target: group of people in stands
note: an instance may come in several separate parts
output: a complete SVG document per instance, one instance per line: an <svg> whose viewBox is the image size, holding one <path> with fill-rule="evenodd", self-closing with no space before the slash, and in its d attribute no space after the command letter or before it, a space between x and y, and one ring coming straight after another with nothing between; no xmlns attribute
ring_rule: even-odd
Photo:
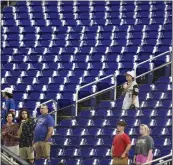
<svg viewBox="0 0 173 165"><path fill-rule="evenodd" d="M35 119L31 118L29 113L27 109L26 108L22 108L19 113L19 116L17 122L15 119L15 104L13 98L13 92L11 88L5 88L2 92L2 94L5 99L5 106L2 111L3 111L3 115L1 120L4 120L2 124L1 134L2 136L2 142L5 147L18 156L27 161L29 162L27 163L33 164L34 160L43 158L45 159L49 159L50 157L51 138L55 124L54 120L52 116L48 114L48 107L45 105L41 105L40 110L41 115L36 118L38 119ZM36 159L35 157L36 154Z"/></svg>
<svg viewBox="0 0 173 165"><path fill-rule="evenodd" d="M114 138L111 149L111 155L113 159L113 165L128 165L128 152L129 152L131 148L131 144L130 137L124 132L127 125L128 124L124 121L119 121L117 124L117 133ZM152 151L154 147L154 143L152 137L148 134L150 134L150 131L148 126L144 124L141 124L139 130L140 134L136 142L134 149L134 153L133 164L137 165L141 165L145 163L151 164L152 163L148 163L153 160L153 155Z"/></svg>
<svg viewBox="0 0 173 165"><path fill-rule="evenodd" d="M23 159L27 161L31 164L33 164L36 154L36 159L50 159L51 137L53 133L53 129L55 125L54 120L52 116L48 114L48 107L45 105L41 105L40 110L41 115L35 119L31 118L29 112L25 107L20 110L18 121L14 123L15 115L15 104L13 98L13 92L11 88L5 88L2 92L2 94L5 99L5 106L2 111L3 113L1 121L3 120L2 133L3 144L10 150L17 155L18 155ZM111 149L111 155L113 159L113 165L128 165L128 153L131 147L131 143L130 138L124 131L127 125L125 121L119 121L116 128L117 132L116 136L114 138ZM151 161L153 157L152 151L154 145L152 137L149 135L150 131L147 125L142 124L139 131L140 135L136 142L135 147L135 155L133 160L133 164L140 165ZM139 107L139 103L138 94L139 92L137 83L134 80L134 71L126 72L126 77L127 83L123 84L124 92L125 96L122 109L126 109L135 108Z"/></svg>

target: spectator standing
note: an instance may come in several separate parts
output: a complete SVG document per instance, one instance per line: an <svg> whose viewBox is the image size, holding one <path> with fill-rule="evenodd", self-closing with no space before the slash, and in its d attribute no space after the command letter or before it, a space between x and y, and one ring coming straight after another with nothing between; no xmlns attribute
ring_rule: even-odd
<svg viewBox="0 0 173 165"><path fill-rule="evenodd" d="M1 109L3 109L1 112L2 121L2 125L5 124L5 120L6 122L5 118L8 112L12 112L15 116L15 103L13 97L13 89L11 88L4 88L6 89L2 90L2 95L5 99L5 106Z"/></svg>
<svg viewBox="0 0 173 165"><path fill-rule="evenodd" d="M53 130L53 129L55 125L53 117L49 114L48 113L48 107L45 105L41 105L40 111L41 115L38 117L34 133L34 137L33 146L36 153L36 159L44 158L46 159L50 159L50 149L52 141L51 136L52 138Z"/></svg>
<svg viewBox="0 0 173 165"><path fill-rule="evenodd" d="M18 128L18 124L17 124L13 122L14 116L15 115L11 112L8 112L7 114L6 121L7 119L7 123L2 126L2 137L5 148L6 147L15 154L19 156L19 142L17 138L16 138L19 126Z"/></svg>
<svg viewBox="0 0 173 165"><path fill-rule="evenodd" d="M30 115L27 109L23 108L20 112L19 115L20 129L19 127L18 135L17 135L19 139L19 154L21 158L27 161L31 164L33 164L34 160L34 151L32 147L33 137L33 135L36 123L34 120L35 119L30 118Z"/></svg>
<svg viewBox="0 0 173 165"><path fill-rule="evenodd" d="M127 125L125 121L119 121L117 124L117 134L114 138L112 145L111 152L111 154L113 158L113 165L128 165L128 153L131 147L131 142L129 136L125 133L124 132L125 128Z"/></svg>
<svg viewBox="0 0 173 165"><path fill-rule="evenodd" d="M127 81L123 86L124 91L123 92L125 95L125 99L124 97L122 109L125 110L130 109L139 108L139 100L138 96L139 92L138 85L136 82L135 80L134 82L134 71L128 71L126 74L126 79Z"/></svg>
<svg viewBox="0 0 173 165"><path fill-rule="evenodd" d="M141 125L140 126L140 135L141 135L138 139L135 146L135 155L133 160L134 164L139 165L141 165L150 161L152 161L153 157L153 155L152 151L154 147L154 143L152 138L153 137L149 136L149 131L150 133L148 126L144 124L143 124Z"/></svg>

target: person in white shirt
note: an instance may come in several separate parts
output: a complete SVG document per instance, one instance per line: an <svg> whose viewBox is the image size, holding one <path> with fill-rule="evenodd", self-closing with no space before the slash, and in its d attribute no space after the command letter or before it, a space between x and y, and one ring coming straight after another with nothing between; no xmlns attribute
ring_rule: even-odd
<svg viewBox="0 0 173 165"><path fill-rule="evenodd" d="M138 96L139 92L138 85L136 82L135 80L134 82L134 71L129 71L125 74L127 82L124 83L123 88L124 89L123 94L125 94L125 97L123 101L122 109L125 110L130 109L134 109L139 108L139 100Z"/></svg>

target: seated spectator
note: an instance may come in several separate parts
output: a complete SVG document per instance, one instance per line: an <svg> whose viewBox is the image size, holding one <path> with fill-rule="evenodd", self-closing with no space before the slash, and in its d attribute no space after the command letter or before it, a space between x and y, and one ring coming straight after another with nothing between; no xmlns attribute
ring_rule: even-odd
<svg viewBox="0 0 173 165"><path fill-rule="evenodd" d="M12 112L8 112L7 114L6 121L7 119L7 123L2 126L2 137L4 145L8 149L14 153L14 154L19 155L19 142L17 138L16 138L19 126L18 128L18 124L17 124L13 122L14 118L14 114Z"/></svg>

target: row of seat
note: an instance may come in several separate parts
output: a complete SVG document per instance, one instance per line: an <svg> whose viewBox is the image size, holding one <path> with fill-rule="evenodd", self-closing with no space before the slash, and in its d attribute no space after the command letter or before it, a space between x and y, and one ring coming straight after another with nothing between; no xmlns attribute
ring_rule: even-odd
<svg viewBox="0 0 173 165"><path fill-rule="evenodd" d="M143 19L111 19L88 20L68 20L70 21L64 20L59 20L55 19L51 20L31 20L33 21L27 20L16 20L16 21L12 19L4 20L2 20L2 24L4 27L11 26L24 26L22 27L29 26L41 26L39 27L46 26L87 26L100 25L104 26L111 25L131 25L146 24L150 24L159 25L164 23L165 24L171 24L171 18L162 19L158 18L151 19L145 18Z"/></svg>
<svg viewBox="0 0 173 165"><path fill-rule="evenodd" d="M97 43L101 42L100 44L107 46L105 45L104 41L109 42L108 46L109 44L110 46L112 42L110 41L114 40L121 39L125 36L127 39L128 40L132 38L141 38L144 40L145 38L156 39L164 38L165 39L167 38L171 40L170 36L171 32L171 31L164 32L164 31L162 32L120 32L111 33L113 32L99 33L85 33L77 34L79 33L63 34L57 34L59 33L53 34L40 34L42 35L34 34L26 34L24 35L20 34L16 34L2 35L2 41L8 41L8 42L10 46L10 41L12 44L12 41L20 42L24 41L28 42L29 41L36 41L37 43L38 39L40 41L48 40L53 41L58 40L58 41L62 39L62 41L75 40L85 41L86 39L92 41L92 39L95 43L99 42Z"/></svg>
<svg viewBox="0 0 173 165"><path fill-rule="evenodd" d="M147 10L146 11L151 9L152 10L171 10L171 3L165 3L145 4L133 4L133 3L126 5L116 5L118 4L113 5L109 4L97 5L87 5L83 6L75 5L65 5L61 6L56 4L54 5L47 6L43 4L44 5L39 4L41 5L32 6L34 5L28 6L30 5L20 6L16 6L12 8L14 9L9 8L9 7L4 10L6 12L16 11L17 12L22 12L26 13L27 11L34 12L43 12L41 11L50 12L73 12L71 11L78 12L90 12L109 11L118 11L116 10L125 11L143 11Z"/></svg>
<svg viewBox="0 0 173 165"><path fill-rule="evenodd" d="M133 19L144 18L151 18L149 19L156 18L165 18L170 17L172 16L171 11L166 12L164 11L145 11L143 12L119 12L110 12L112 13L99 12L90 14L88 13L83 14L73 13L75 14L69 13L65 14L51 13L25 13L23 14L5 13L2 15L2 19L5 20L11 19L16 20L20 20L24 19L31 20L42 20L46 18L49 19L67 20L71 19L76 20L88 20L90 19L95 20L103 18L108 19L115 18L124 19L135 18ZM118 15L119 14L121 15Z"/></svg>
<svg viewBox="0 0 173 165"><path fill-rule="evenodd" d="M73 149L78 147L79 148L83 148L91 146L94 146L95 148L100 147L110 147L112 144L113 140L112 136L111 138L106 137L100 138L88 137L90 136L83 138L78 137L66 138L57 138L53 137L53 148L57 147L58 148ZM159 148L164 146L166 148L170 148L171 143L171 139L167 138L159 138L154 141L154 143L156 148ZM134 146L137 140L136 138L132 138L131 141L132 147Z"/></svg>
<svg viewBox="0 0 173 165"><path fill-rule="evenodd" d="M171 120L171 112L164 109L162 110L163 112L162 112L158 110L155 112L160 112L160 114L152 114L146 113L147 109L149 112L150 110L148 109L147 108L144 114L131 113L133 114L127 113L129 114L121 114L117 112L117 115L115 110L113 115L109 116L100 116L96 115L91 117L92 118L86 118L80 116L76 118L78 119L67 120L61 121L57 127L58 130L62 128L72 128L73 130L76 128L90 128L94 127L98 128L107 127L109 128L116 127L116 122L121 119L126 120L128 124L128 127L139 127L139 125L143 123L147 124L151 127L157 128L158 127L170 127L172 124L170 118ZM94 129L94 131L98 132L100 130L98 129ZM162 121L161 122L159 121L162 117ZM164 115L164 117L162 116L160 115ZM164 112L165 110L167 113Z"/></svg>
<svg viewBox="0 0 173 165"><path fill-rule="evenodd" d="M21 3L21 1L17 3L16 6L24 6L28 5L33 6L38 6L42 5L42 4L47 6L51 6L54 5L52 6L60 5L64 6L79 5L79 6L81 5L85 6L92 5L100 6L105 5L128 5L132 4L139 5L158 4L171 4L171 1L133 1L135 2L129 1L66 1L68 2L61 1L57 1L53 2L55 1L45 2L46 1L41 2L37 1L39 2L22 1Z"/></svg>
<svg viewBox="0 0 173 165"><path fill-rule="evenodd" d="M98 11L109 11L108 9L115 11L119 10L122 11L135 11L133 10L140 11L155 10L170 10L171 8L171 3L158 3L160 2L153 4L133 4L133 3L125 5L121 4L120 5L116 4L110 4L112 2L109 2L109 4L98 5L86 5L84 6L72 4L73 5L60 5L57 3L56 3L52 5L44 5L44 3L35 6L31 5L21 5L23 6L17 5L12 9L12 8L8 7L3 11L6 12L10 12L14 10L15 11L19 12L24 11L24 12L28 11L35 12L43 12L45 7L47 9L46 12L54 12L58 11L62 12L83 11ZM51 6L53 10L49 10L51 9Z"/></svg>
<svg viewBox="0 0 173 165"><path fill-rule="evenodd" d="M71 26L53 27L48 26L44 27L36 27L32 26L26 27L13 26L5 27L2 29L2 33L25 33L23 34L33 33L37 34L48 33L48 34L54 32L61 34L59 33L67 33L72 32L77 33L75 32L81 33L86 31L87 32L99 32L106 33L111 31L114 32L123 32L121 31L133 32L150 31L148 32L157 31L171 31L171 24L163 25L153 25L149 24L151 25L116 25L98 26L79 26L75 27Z"/></svg>

